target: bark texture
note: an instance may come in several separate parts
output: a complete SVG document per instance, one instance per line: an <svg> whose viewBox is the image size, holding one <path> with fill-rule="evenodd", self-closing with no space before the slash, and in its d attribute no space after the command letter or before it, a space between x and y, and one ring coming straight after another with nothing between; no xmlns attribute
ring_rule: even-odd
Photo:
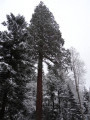
<svg viewBox="0 0 90 120"><path fill-rule="evenodd" d="M36 109L36 120L42 120L42 67L43 57L41 53L39 53L38 67L38 71L37 82L37 96Z"/></svg>

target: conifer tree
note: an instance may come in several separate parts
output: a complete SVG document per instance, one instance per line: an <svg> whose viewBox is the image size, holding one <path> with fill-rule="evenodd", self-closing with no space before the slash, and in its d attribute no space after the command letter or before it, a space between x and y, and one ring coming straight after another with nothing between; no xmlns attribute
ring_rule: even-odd
<svg viewBox="0 0 90 120"><path fill-rule="evenodd" d="M75 99L73 92L72 93L71 89L69 85L67 85L67 92L68 90L67 94L67 98L65 106L66 106L67 116L67 120L77 120L75 119L79 120L83 120L82 119L79 106Z"/></svg>
<svg viewBox="0 0 90 120"><path fill-rule="evenodd" d="M28 66L32 65L32 61L29 56L28 53L29 49L30 49L27 41L30 40L26 30L27 25L23 16L17 15L19 16L15 16L11 13L10 15L7 15L7 22L3 22L3 25L7 26L8 30L8 31L1 32L0 37L0 58L0 93L2 93L1 102L0 119L6 119L4 120L13 119L17 119L22 116L26 113L26 109L24 105L24 101L26 98L26 91L27 93L26 85L28 81L28 74L30 75L33 70L32 67L27 68L29 67Z"/></svg>
<svg viewBox="0 0 90 120"><path fill-rule="evenodd" d="M30 22L31 22L29 28L30 34L32 35L33 43L33 47L34 55L37 62L38 60L38 67L37 84L37 95L36 112L37 120L41 120L42 118L42 67L43 67L42 65L43 61L47 60L47 59L55 64L56 63L58 63L58 59L60 58L60 54L62 47L64 43L64 40L62 39L58 24L56 22L53 15L52 14L49 10L43 3L44 2L40 2L40 3L36 8L33 15L32 14L32 18Z"/></svg>
<svg viewBox="0 0 90 120"><path fill-rule="evenodd" d="M84 87L83 98L84 111L84 115L85 115L87 119L90 119L90 95L89 91L85 88Z"/></svg>

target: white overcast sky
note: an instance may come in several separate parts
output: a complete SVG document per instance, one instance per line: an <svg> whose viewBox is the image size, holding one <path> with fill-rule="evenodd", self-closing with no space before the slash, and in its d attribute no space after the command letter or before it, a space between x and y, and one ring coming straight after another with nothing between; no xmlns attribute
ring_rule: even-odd
<svg viewBox="0 0 90 120"><path fill-rule="evenodd" d="M86 78L85 76L86 82L86 87L89 88L90 86L90 0L42 0L44 3L49 9L53 14L57 23L59 24L61 33L62 33L62 37L64 38L65 42L65 46L66 48L70 48L72 45L80 54L81 59L85 62L86 70ZM0 22L1 23L6 20L6 14L10 14L11 12L15 15L16 15L20 14L24 16L28 24L32 16L32 13L34 13L35 6L36 6L39 4L40 0L0 0ZM1 24L0 25L0 31L4 29Z"/></svg>

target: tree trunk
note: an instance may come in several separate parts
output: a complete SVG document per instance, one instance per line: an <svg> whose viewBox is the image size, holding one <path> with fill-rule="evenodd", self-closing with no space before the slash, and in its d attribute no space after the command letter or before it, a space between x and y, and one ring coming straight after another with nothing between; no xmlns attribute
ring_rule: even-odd
<svg viewBox="0 0 90 120"><path fill-rule="evenodd" d="M7 91L4 91L4 95L3 96L1 109L0 114L0 120L4 120L5 109L7 100Z"/></svg>
<svg viewBox="0 0 90 120"><path fill-rule="evenodd" d="M76 91L77 93L80 106L80 111L82 116L82 120L85 120L85 117L84 116L82 107L81 102L79 91L78 83L76 82L78 82L77 79L75 69L73 67L74 76L76 88Z"/></svg>
<svg viewBox="0 0 90 120"><path fill-rule="evenodd" d="M43 57L41 52L39 52L39 56L38 65L38 70L37 83L37 95L36 108L36 120L42 120L42 67Z"/></svg>

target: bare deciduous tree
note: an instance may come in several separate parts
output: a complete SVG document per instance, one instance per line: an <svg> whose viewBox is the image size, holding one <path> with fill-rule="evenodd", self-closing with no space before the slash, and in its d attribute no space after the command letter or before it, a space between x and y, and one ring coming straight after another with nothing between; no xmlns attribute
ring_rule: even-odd
<svg viewBox="0 0 90 120"><path fill-rule="evenodd" d="M80 105L80 109L82 116L82 120L85 120L83 112L83 109L81 101L80 92L80 83L83 83L83 78L85 71L84 66L84 62L80 60L79 53L74 49L76 48L72 48L70 49L71 55L71 68L73 75L73 77L75 82L76 90L78 98L78 101Z"/></svg>

